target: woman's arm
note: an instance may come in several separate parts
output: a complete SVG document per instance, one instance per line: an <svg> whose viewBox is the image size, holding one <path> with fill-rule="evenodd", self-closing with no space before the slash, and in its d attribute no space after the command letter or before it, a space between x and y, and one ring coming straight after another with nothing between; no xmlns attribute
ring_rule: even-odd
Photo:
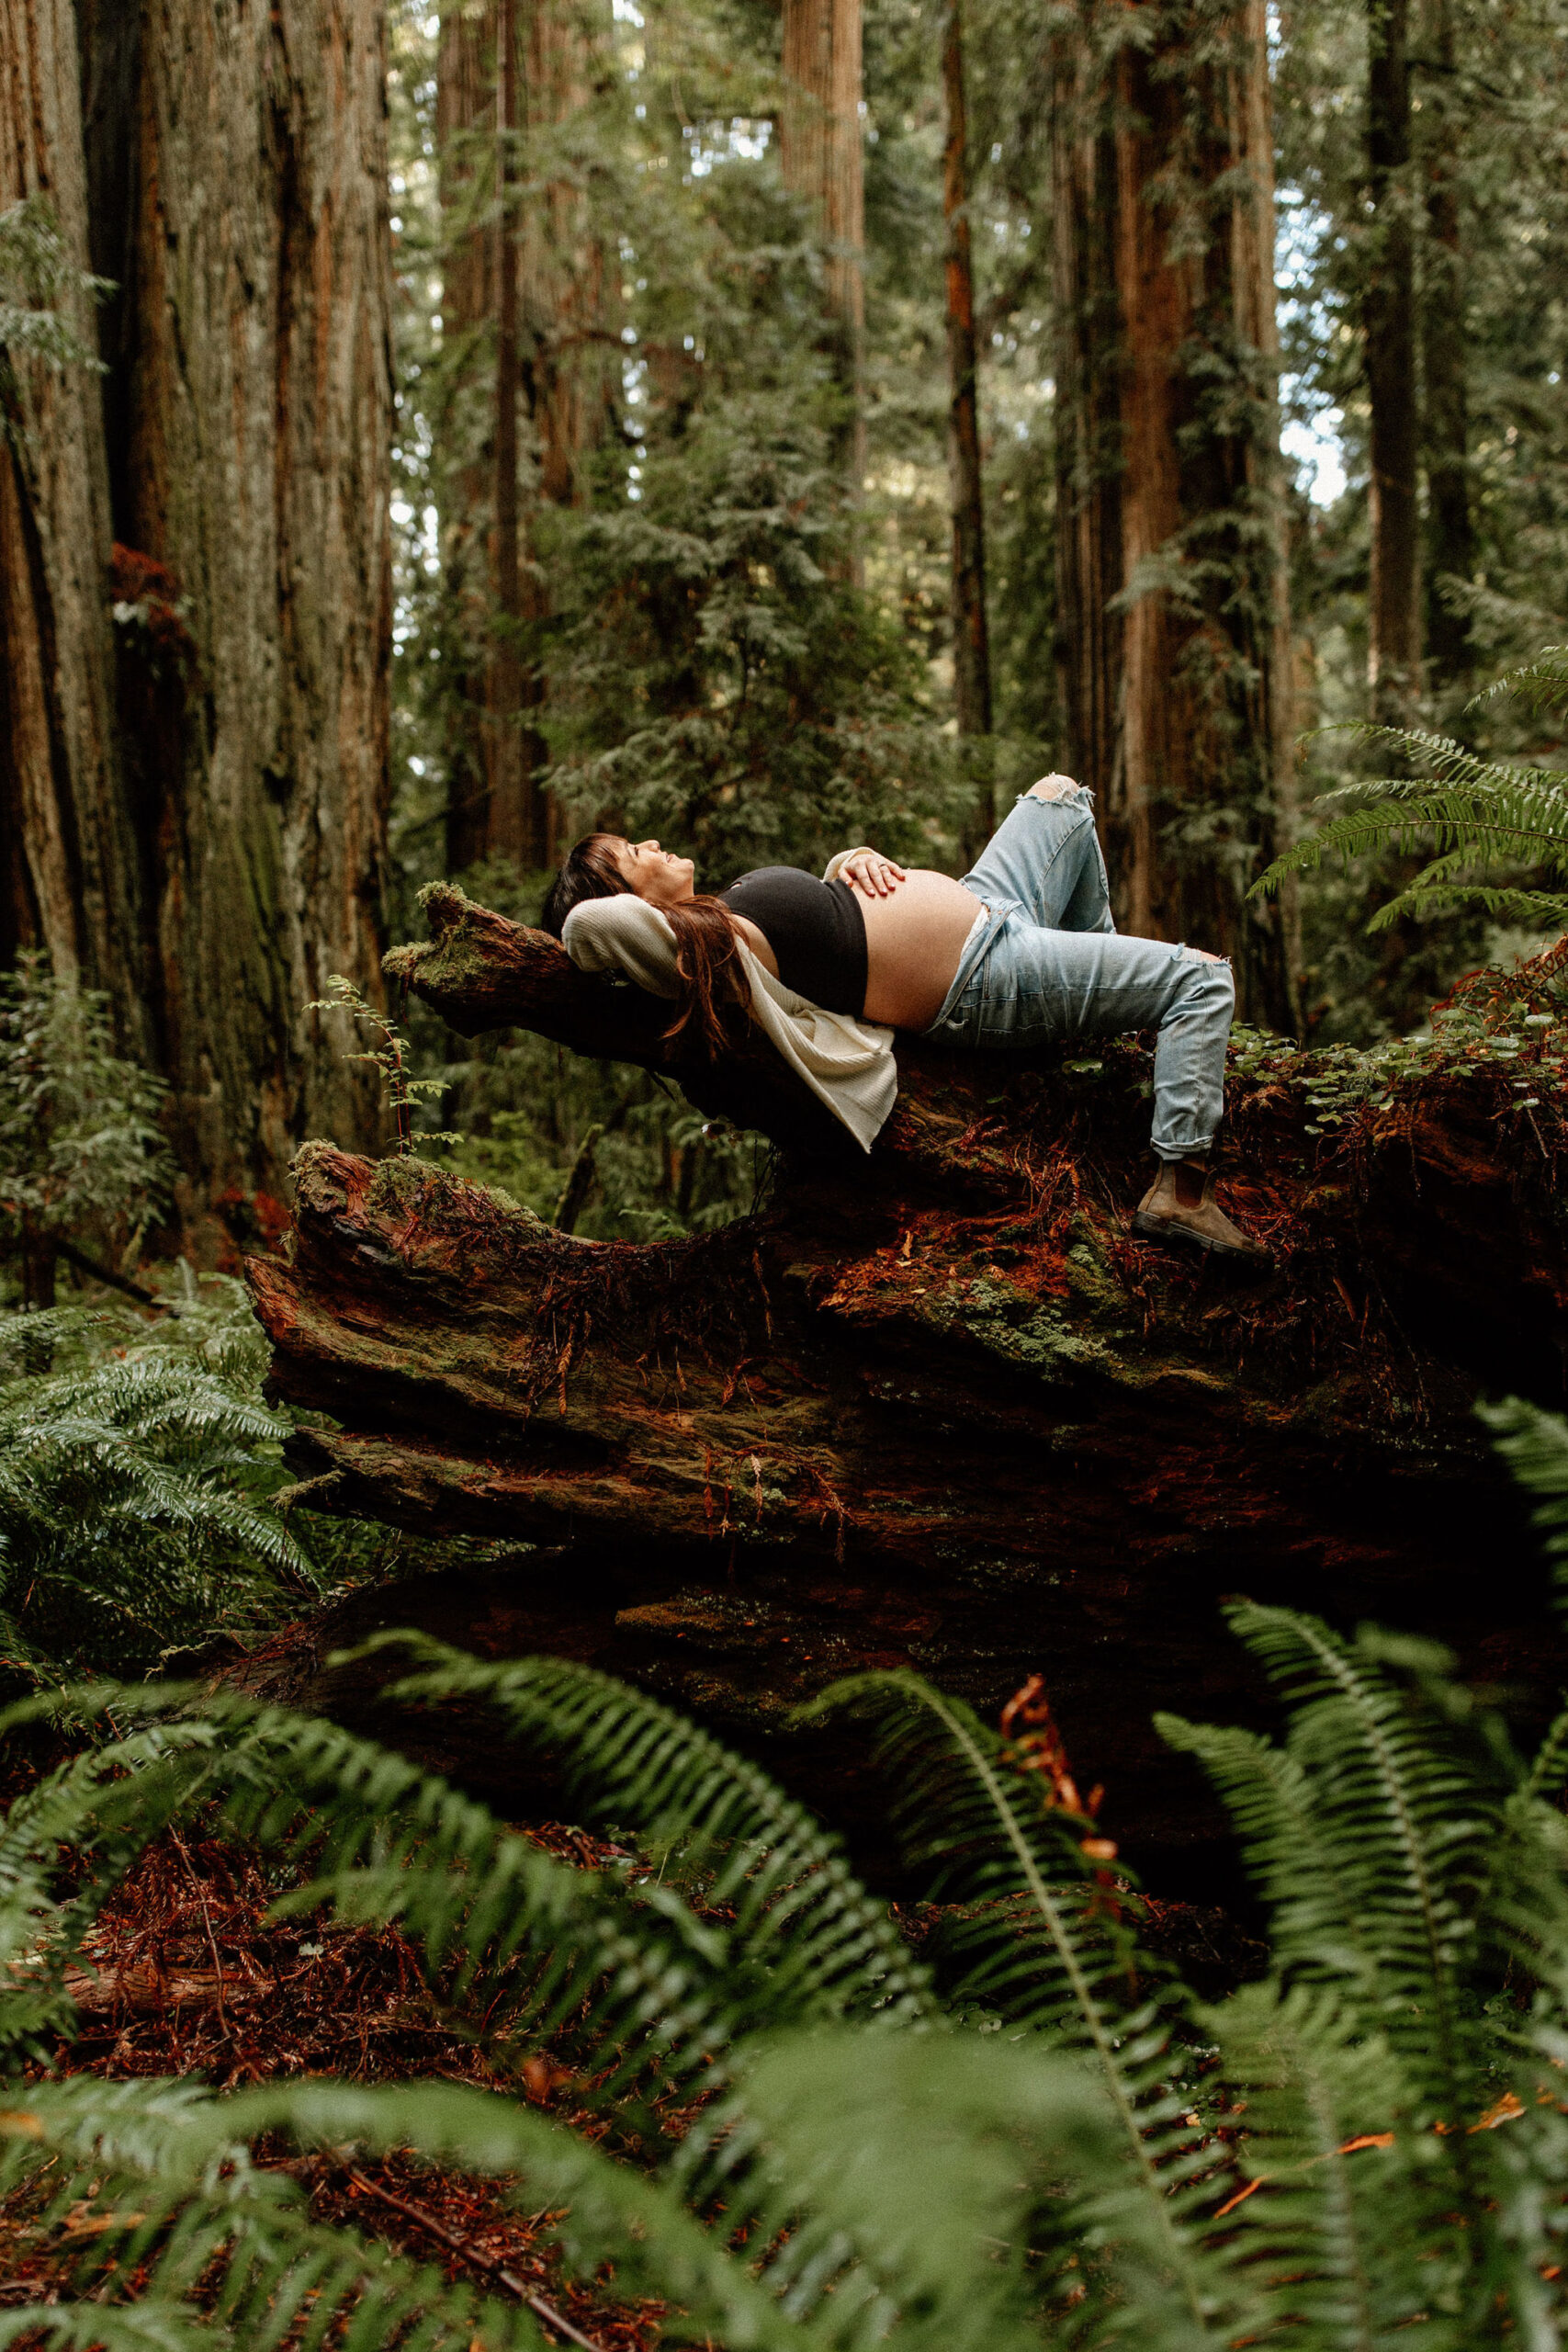
<svg viewBox="0 0 1568 2352"><path fill-rule="evenodd" d="M634 983L658 996L672 1001L680 993L673 928L660 910L630 893L581 902L569 913L562 930L562 943L570 959L581 968L593 973L619 969Z"/></svg>

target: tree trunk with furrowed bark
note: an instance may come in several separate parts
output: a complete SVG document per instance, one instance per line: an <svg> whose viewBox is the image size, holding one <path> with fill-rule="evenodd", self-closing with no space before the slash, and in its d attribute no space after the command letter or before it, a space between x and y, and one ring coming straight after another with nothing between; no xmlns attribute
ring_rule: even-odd
<svg viewBox="0 0 1568 2352"><path fill-rule="evenodd" d="M457 1582L430 1578L354 1605L323 1648L366 1623L417 1622L484 1649L562 1649L645 1681L763 1754L844 1818L872 1810L839 1746L784 1739L788 1709L849 1668L908 1663L990 1711L1033 1668L1044 1671L1083 1778L1111 1782L1118 1822L1151 1852L1208 1838L1213 1816L1147 1728L1156 1704L1222 1714L1257 1704L1217 1604L1231 1590L1449 1634L1483 1672L1550 1697L1565 1655L1546 1619L1543 1578L1472 1409L1478 1395L1509 1388L1560 1398L1568 1264L1553 1184L1568 1126L1487 1061L1380 1089L1335 1136L1308 1101L1338 1066L1301 1056L1231 1085L1233 1204L1279 1253L1262 1280L1238 1280L1131 1241L1124 1212L1145 1179L1150 1055L1132 1037L1085 1056L958 1057L900 1039L898 1106L869 1159L824 1116L763 1046L705 1069L662 1043L663 1006L579 974L552 938L512 925L441 885L428 896L434 943L395 952L390 969L464 1035L512 1025L664 1072L705 1113L759 1128L784 1148L766 1205L720 1233L656 1245L582 1242L420 1160L364 1161L321 1143L302 1154L292 1254L250 1265L280 1396L332 1418L294 1443L304 1503L537 1547ZM365 1668L318 1676L312 1695L351 1713L368 1703ZM446 1727L442 1758L482 1782L495 1770L489 1745Z"/></svg>
<svg viewBox="0 0 1568 2352"><path fill-rule="evenodd" d="M1273 156L1264 0L1074 0L1054 11L1049 42L1055 393L1057 647L1066 738L1062 763L1099 795L1122 928L1140 935L1200 944L1232 958L1243 1017L1294 1033L1300 1026L1292 902L1249 902L1247 887L1289 833L1293 788L1292 669L1276 390Z"/></svg>
<svg viewBox="0 0 1568 2352"><path fill-rule="evenodd" d="M0 209L28 196L47 203L72 275L56 298L79 355L64 368L0 352L0 962L25 947L107 992L122 1046L167 1078L185 1245L197 1255L223 1248L228 1231L276 1232L291 1151L311 1129L377 1137L375 1091L306 1008L335 970L374 989L383 931L390 650L390 354L384 7L367 0L0 0ZM82 273L107 281L96 308Z"/></svg>

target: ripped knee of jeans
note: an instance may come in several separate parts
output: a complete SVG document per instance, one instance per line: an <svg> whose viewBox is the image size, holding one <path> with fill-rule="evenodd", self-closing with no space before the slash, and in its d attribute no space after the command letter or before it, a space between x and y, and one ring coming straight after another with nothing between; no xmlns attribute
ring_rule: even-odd
<svg viewBox="0 0 1568 2352"><path fill-rule="evenodd" d="M1084 788L1073 779L1059 774L1053 774L1036 781L1021 797L1031 797L1045 802L1061 802L1068 799Z"/></svg>
<svg viewBox="0 0 1568 2352"><path fill-rule="evenodd" d="M1180 998L1194 1012L1201 1007L1224 1018L1227 1023L1235 1017L1235 984L1229 958L1183 945L1177 950L1178 960L1187 967L1187 974L1181 984Z"/></svg>

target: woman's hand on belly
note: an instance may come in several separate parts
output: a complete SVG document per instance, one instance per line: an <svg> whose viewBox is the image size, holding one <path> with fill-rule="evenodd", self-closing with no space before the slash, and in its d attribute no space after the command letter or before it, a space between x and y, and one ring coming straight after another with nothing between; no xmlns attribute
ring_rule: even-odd
<svg viewBox="0 0 1568 2352"><path fill-rule="evenodd" d="M908 878L906 870L880 854L867 849L846 860L840 868L837 878L867 897L886 897Z"/></svg>
<svg viewBox="0 0 1568 2352"><path fill-rule="evenodd" d="M864 1015L869 1021L917 1031L928 1028L941 1009L981 902L957 880L931 869L913 869L886 896L874 895L852 883L865 924L867 946L867 985Z"/></svg>

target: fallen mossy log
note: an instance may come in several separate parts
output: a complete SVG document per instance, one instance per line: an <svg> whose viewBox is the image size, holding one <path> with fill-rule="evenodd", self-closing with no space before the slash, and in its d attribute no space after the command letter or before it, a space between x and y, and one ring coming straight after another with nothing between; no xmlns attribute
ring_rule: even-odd
<svg viewBox="0 0 1568 2352"><path fill-rule="evenodd" d="M442 891L432 896L433 945L398 951L389 966L463 1035L512 1024L667 1071L704 1110L761 1125L783 1149L766 1206L717 1234L657 1245L581 1242L420 1160L364 1161L316 1143L300 1153L292 1252L249 1269L280 1396L333 1419L293 1446L313 1506L545 1547L439 1592L409 1587L374 1604L491 1652L538 1646L589 1657L659 1689L735 1739L768 1745L795 1702L854 1667L908 1663L990 1712L1033 1668L1043 1672L1082 1779L1111 1782L1116 1819L1146 1849L1208 1836L1213 1819L1148 1730L1155 1706L1230 1715L1258 1703L1216 1607L1230 1590L1429 1632L1453 1641L1472 1668L1544 1705L1566 1666L1519 1509L1490 1456L1474 1401L1505 1389L1561 1401L1568 1256L1560 1203L1565 1072L1544 1028L1507 1047L1478 1020L1461 1041L1393 1057L1300 1055L1251 1039L1234 1058L1225 1162L1231 1206L1276 1252L1271 1272L1247 1279L1132 1241L1125 1212L1145 1178L1150 1055L1131 1037L1081 1054L983 1058L900 1041L900 1103L872 1156L798 1116L790 1077L771 1057L694 1067L661 1044L660 1007L576 974L558 946ZM863 1803L840 1746L803 1750L796 1783L842 1814Z"/></svg>

